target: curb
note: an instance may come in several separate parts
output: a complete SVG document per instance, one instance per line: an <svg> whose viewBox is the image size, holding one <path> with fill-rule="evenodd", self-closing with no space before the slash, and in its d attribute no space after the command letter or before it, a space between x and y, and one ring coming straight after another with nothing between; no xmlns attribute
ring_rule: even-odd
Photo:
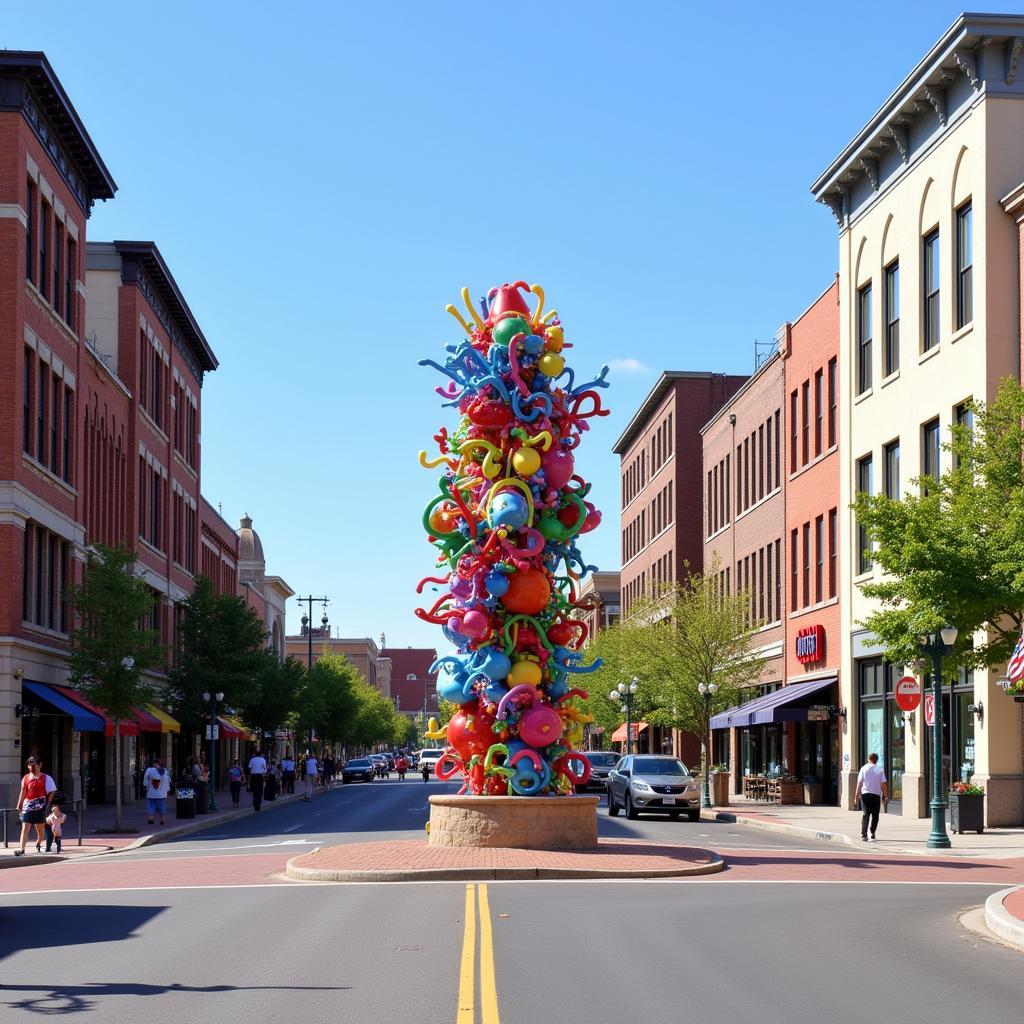
<svg viewBox="0 0 1024 1024"><path fill-rule="evenodd" d="M1011 887L992 894L987 899L984 906L985 923L996 936L1024 952L1024 922L1010 914L1005 908L1004 901L1011 894L1017 891L1019 887Z"/></svg>
<svg viewBox="0 0 1024 1024"><path fill-rule="evenodd" d="M852 846L856 845L851 837L842 833L812 829L783 822L769 821L723 811L713 811L709 813L705 811L702 815L702 819L707 820L741 824L771 831L786 833L805 838L809 838Z"/></svg>
<svg viewBox="0 0 1024 1024"><path fill-rule="evenodd" d="M288 878L298 881L327 882L390 882L530 880L553 879L643 879L685 877L712 874L724 870L725 862L721 857L709 862L664 869L612 869L590 868L516 867L495 868L481 867L374 870L350 870L298 866L296 860L316 854L320 847L288 861L284 873Z"/></svg>

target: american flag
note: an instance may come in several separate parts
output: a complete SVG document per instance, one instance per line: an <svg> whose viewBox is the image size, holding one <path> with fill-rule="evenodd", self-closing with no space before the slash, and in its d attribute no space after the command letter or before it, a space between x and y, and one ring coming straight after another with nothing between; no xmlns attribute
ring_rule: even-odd
<svg viewBox="0 0 1024 1024"><path fill-rule="evenodd" d="M1009 660L1007 671L1007 678L1013 683L1019 682L1024 676L1024 632L1023 630Z"/></svg>

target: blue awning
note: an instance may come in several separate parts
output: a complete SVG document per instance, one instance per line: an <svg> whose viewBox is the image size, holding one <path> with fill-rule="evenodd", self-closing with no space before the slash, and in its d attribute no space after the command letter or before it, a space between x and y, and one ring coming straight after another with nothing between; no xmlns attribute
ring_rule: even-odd
<svg viewBox="0 0 1024 1024"><path fill-rule="evenodd" d="M837 684L837 677L832 677L791 684L711 717L711 730L777 723L784 721L807 721L807 708L791 706L802 700Z"/></svg>
<svg viewBox="0 0 1024 1024"><path fill-rule="evenodd" d="M24 681L23 685L24 689L51 705L72 718L73 729L77 731L98 732L103 733L105 726L104 720L98 715L48 686L44 684L28 681Z"/></svg>

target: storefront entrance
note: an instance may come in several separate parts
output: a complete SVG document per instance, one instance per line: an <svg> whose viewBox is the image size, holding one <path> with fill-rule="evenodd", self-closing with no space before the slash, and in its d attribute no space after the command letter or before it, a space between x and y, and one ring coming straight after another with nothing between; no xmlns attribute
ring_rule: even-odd
<svg viewBox="0 0 1024 1024"><path fill-rule="evenodd" d="M906 731L904 714L895 703L894 686L898 678L894 666L878 657L857 662L859 703L859 764L865 764L869 753L876 753L888 780L890 796L889 813L902 814L903 780L905 769Z"/></svg>
<svg viewBox="0 0 1024 1024"><path fill-rule="evenodd" d="M947 795L952 781L967 781L974 771L975 753L974 718L968 711L968 706L974 703L974 691L973 672L962 670L952 691L945 689L942 694L942 798L948 802ZM926 787L927 801L931 800L933 771L932 767L933 729L926 725L925 749L926 755Z"/></svg>

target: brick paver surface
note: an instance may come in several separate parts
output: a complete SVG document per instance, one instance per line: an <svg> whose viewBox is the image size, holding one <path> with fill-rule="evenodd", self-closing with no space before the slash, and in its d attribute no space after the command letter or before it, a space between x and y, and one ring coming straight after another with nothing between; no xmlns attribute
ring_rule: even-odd
<svg viewBox="0 0 1024 1024"><path fill-rule="evenodd" d="M1024 888L1021 888L1009 894L1004 900L1003 905L1006 911L1012 916L1024 923ZM1020 875L1018 875L1018 881L1022 880Z"/></svg>

